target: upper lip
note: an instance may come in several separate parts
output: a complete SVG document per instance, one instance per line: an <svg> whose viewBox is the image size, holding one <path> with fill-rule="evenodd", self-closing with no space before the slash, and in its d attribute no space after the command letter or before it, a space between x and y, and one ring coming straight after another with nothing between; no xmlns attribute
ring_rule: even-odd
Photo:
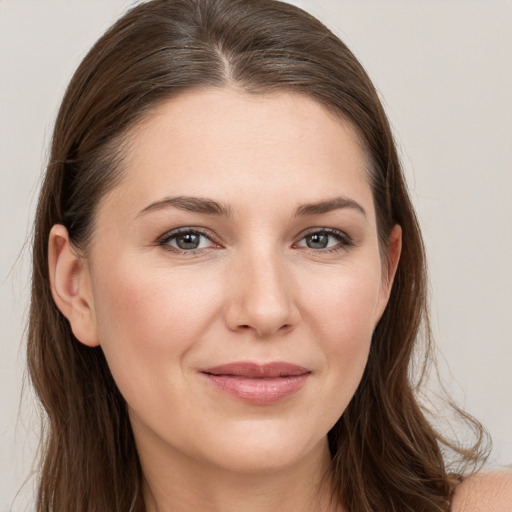
<svg viewBox="0 0 512 512"><path fill-rule="evenodd" d="M219 376L236 376L248 378L271 378L297 376L311 373L308 369L291 363L283 362L272 362L263 364L251 362L245 362L243 361L230 363L208 368L202 370L202 373Z"/></svg>

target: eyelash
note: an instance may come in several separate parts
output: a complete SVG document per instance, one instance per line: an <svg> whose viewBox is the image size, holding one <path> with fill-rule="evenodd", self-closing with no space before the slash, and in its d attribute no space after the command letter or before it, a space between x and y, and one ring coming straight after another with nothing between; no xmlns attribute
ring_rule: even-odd
<svg viewBox="0 0 512 512"><path fill-rule="evenodd" d="M320 249L316 249L305 247L304 248L312 252L317 253L329 253L336 252L341 250L345 250L355 245L352 239L345 233L341 231L331 228L315 228L302 235L299 242L303 240L307 237L313 235L327 235L336 239L338 243L334 246L329 248Z"/></svg>
<svg viewBox="0 0 512 512"><path fill-rule="evenodd" d="M214 244L217 243L213 240L213 236L209 232L199 228L191 227L186 227L184 228L179 228L171 231L162 236L158 241L158 245L171 252L181 255L189 255L204 250L204 248L190 249L186 250L171 246L170 243L181 235L198 235L207 239ZM211 247L207 248L211 250Z"/></svg>
<svg viewBox="0 0 512 512"><path fill-rule="evenodd" d="M169 232L164 235L157 241L157 245L162 247L167 250L176 254L183 255L190 255L202 251L212 249L212 247L191 249L181 249L170 245L171 240L175 240L179 235L198 235L207 239L212 243L216 244L211 233L200 228L189 227L175 229ZM338 243L334 247L319 249L314 249L306 246L302 247L307 250L314 253L330 253L348 249L354 245L352 239L344 232L331 228L315 228L302 235L298 242L303 241L306 237L314 235L327 235L336 239ZM297 241L294 246L298 243Z"/></svg>

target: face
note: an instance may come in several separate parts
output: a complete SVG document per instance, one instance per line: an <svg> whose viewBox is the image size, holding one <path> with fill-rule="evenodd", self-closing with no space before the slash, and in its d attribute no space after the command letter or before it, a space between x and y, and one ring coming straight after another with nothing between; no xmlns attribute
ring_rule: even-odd
<svg viewBox="0 0 512 512"><path fill-rule="evenodd" d="M258 97L226 89L189 92L160 106L132 132L123 181L100 202L87 262L85 299L90 308L89 332L96 333L82 342L101 345L115 380L127 402L139 451L161 450L174 457L238 471L268 470L296 464L326 446L326 435L348 405L360 381L366 363L372 332L386 305L389 289L379 252L374 205L366 171L367 164L353 129L308 97L287 93Z"/></svg>

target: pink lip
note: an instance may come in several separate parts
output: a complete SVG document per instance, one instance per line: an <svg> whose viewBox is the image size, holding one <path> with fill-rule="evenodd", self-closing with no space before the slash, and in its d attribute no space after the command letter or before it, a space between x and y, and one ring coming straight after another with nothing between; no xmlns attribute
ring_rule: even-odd
<svg viewBox="0 0 512 512"><path fill-rule="evenodd" d="M239 400L256 405L269 405L280 401L298 392L305 384L311 372L306 368L283 362L275 362L264 364L260 364L249 362L237 362L205 369L200 372L219 390Z"/></svg>

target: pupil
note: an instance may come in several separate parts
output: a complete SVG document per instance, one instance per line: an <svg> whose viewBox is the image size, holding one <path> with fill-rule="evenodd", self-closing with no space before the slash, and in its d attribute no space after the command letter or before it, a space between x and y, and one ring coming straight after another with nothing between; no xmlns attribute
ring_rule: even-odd
<svg viewBox="0 0 512 512"><path fill-rule="evenodd" d="M177 238L176 243L180 249L194 249L198 248L200 240L200 236L196 234L192 233L188 233L181 236Z"/></svg>
<svg viewBox="0 0 512 512"><path fill-rule="evenodd" d="M316 249L319 249L326 248L328 244L329 235L317 233L318 234L313 234L308 236L307 239L307 243L308 247Z"/></svg>

